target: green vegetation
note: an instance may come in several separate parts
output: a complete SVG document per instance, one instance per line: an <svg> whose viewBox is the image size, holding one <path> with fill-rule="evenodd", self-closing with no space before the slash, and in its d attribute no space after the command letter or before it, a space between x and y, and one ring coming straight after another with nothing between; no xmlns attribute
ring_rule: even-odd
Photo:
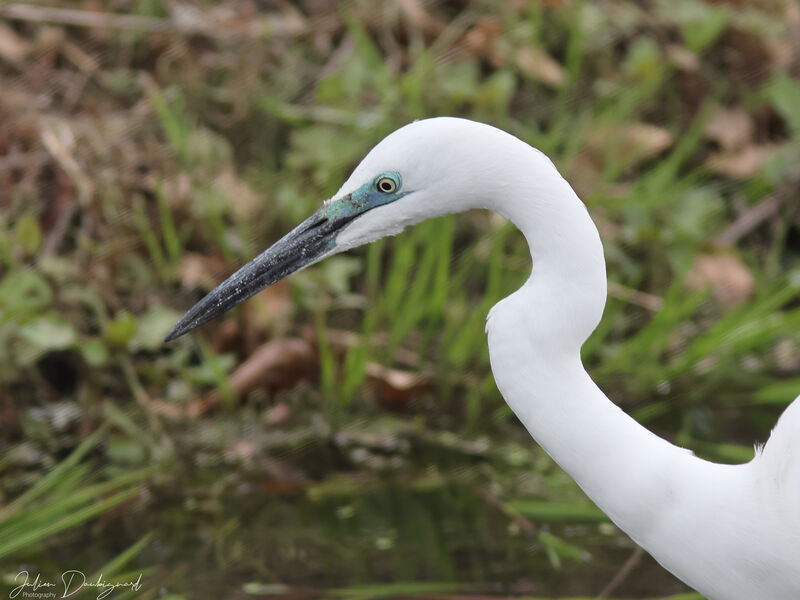
<svg viewBox="0 0 800 600"><path fill-rule="evenodd" d="M800 388L800 90L797 10L786 0L740 3L662 0L644 2L425 2L173 3L160 0L0 4L0 507L0 577L10 589L23 566L53 581L69 568L123 582L142 574L143 590L115 590L113 598L268 596L298 591L343 598L452 594L697 598L619 533L523 431L496 390L489 368L483 322L490 307L529 276L528 251L521 236L498 216L480 213L434 219L396 237L319 264L262 293L225 317L167 346L161 342L168 329L200 296L330 197L371 145L412 119L448 114L487 121L546 151L584 200L601 230L608 264L610 296L603 322L584 348L584 360L601 388L648 428L715 461L745 462Z"/></svg>

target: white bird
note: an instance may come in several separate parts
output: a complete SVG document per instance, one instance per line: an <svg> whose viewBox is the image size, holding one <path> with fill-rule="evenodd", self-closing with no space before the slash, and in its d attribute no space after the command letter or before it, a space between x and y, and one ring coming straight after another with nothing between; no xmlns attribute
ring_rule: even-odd
<svg viewBox="0 0 800 600"><path fill-rule="evenodd" d="M514 223L526 238L532 257L532 273L523 286L490 309L486 326L492 371L502 396L531 435L615 523L671 573L712 600L800 600L800 399L795 400L780 418L769 439L748 464L724 465L705 461L653 434L611 402L587 374L580 359L581 346L599 323L606 300L606 274L602 242L587 209L547 156L519 139L492 126L458 118L441 117L414 122L390 134L368 153L339 191L312 216L234 274L192 308L168 334L167 340L180 336L291 273L333 254L391 235L428 218L477 208L493 210Z"/></svg>

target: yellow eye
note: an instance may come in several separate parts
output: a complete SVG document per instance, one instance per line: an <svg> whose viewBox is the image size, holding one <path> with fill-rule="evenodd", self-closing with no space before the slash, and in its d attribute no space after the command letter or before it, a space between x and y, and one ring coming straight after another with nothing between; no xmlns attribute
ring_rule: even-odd
<svg viewBox="0 0 800 600"><path fill-rule="evenodd" d="M397 184L395 180L389 177L382 177L377 181L376 186L380 192L388 194L393 193L397 190Z"/></svg>

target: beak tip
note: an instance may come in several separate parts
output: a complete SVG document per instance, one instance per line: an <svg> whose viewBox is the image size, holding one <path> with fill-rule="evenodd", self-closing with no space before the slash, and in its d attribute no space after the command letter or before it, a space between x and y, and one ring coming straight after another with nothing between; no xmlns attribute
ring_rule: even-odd
<svg viewBox="0 0 800 600"><path fill-rule="evenodd" d="M189 332L210 320L228 308L226 305L220 310L219 295L218 290L214 290L207 295L188 310L166 335L163 343L167 343Z"/></svg>
<svg viewBox="0 0 800 600"><path fill-rule="evenodd" d="M336 232L349 221L342 219L332 220L318 211L268 249L230 276L198 302L177 322L164 338L164 343L168 343L227 311L264 288L324 256L330 247L330 241L335 239Z"/></svg>
<svg viewBox="0 0 800 600"><path fill-rule="evenodd" d="M171 329L164 339L164 343L167 343L181 336L185 333L180 326L180 322Z"/></svg>
<svg viewBox="0 0 800 600"><path fill-rule="evenodd" d="M184 335L204 322L196 320L195 315L191 313L194 311L190 311L177 322L167 334L164 339L164 343L170 342Z"/></svg>

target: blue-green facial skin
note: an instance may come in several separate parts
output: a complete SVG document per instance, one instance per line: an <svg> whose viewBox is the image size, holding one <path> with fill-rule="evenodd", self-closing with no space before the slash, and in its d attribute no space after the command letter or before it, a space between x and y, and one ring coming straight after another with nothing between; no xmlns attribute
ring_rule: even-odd
<svg viewBox="0 0 800 600"><path fill-rule="evenodd" d="M335 200L322 208L320 212L331 221L342 220L340 219L350 220L374 208L393 202L406 195L409 191L402 191L402 179L399 173L391 171L382 173L369 182L347 195ZM385 178L390 178L395 184L395 190L391 192L381 191L378 187L378 182ZM329 241L329 248L335 247L335 238Z"/></svg>

